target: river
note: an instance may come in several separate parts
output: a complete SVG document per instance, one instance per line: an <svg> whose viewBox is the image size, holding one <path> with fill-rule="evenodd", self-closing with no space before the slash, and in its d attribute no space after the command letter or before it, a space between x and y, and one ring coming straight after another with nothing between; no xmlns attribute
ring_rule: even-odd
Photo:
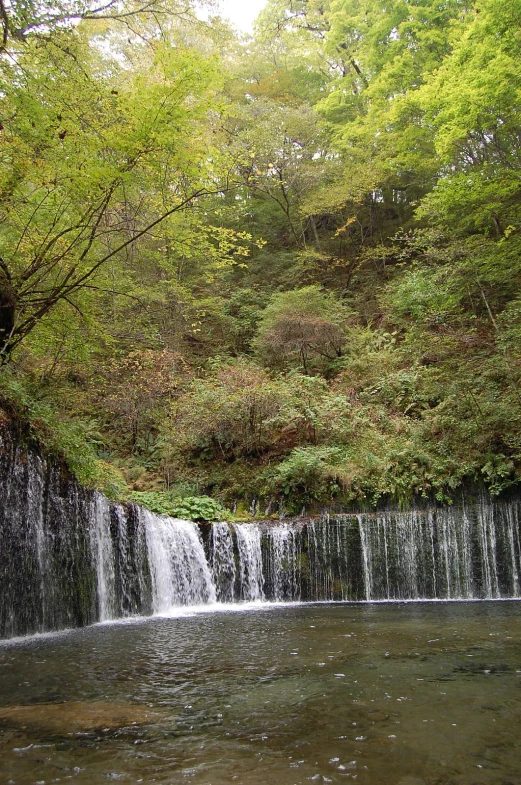
<svg viewBox="0 0 521 785"><path fill-rule="evenodd" d="M516 601L471 602L250 604L199 610L186 608L173 617L128 620L0 644L0 781L14 785L73 782L79 785L99 785L110 782L203 785L290 785L355 782L365 785L504 785L521 783L521 605Z"/></svg>

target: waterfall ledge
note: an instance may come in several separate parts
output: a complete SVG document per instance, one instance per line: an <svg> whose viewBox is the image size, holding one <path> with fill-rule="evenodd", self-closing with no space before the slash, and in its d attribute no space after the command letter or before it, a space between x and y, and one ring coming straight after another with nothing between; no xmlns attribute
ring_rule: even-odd
<svg viewBox="0 0 521 785"><path fill-rule="evenodd" d="M498 502L483 498L478 504L442 509L338 515L315 519L257 523L218 523L201 527L191 522L160 516L133 504L116 504L97 492L82 488L57 464L42 458L35 449L21 449L7 427L0 428L0 637L12 637L140 615L164 614L177 607L251 601L361 601L439 599L496 599L521 596L521 501Z"/></svg>

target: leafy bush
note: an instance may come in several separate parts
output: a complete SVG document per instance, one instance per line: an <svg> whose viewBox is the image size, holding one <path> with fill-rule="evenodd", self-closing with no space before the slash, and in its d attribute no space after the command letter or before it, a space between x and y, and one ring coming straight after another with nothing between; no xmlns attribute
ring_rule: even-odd
<svg viewBox="0 0 521 785"><path fill-rule="evenodd" d="M187 497L174 500L173 509L176 517L197 521L211 521L220 520L225 517L229 517L230 513L217 501L207 496L199 496L197 497Z"/></svg>
<svg viewBox="0 0 521 785"><path fill-rule="evenodd" d="M78 419L68 422L53 404L39 396L37 390L32 388L27 379L22 380L7 367L2 367L0 375L0 404L12 411L16 418L26 425L30 436L36 440L44 449L65 461L80 483L92 487L108 491L108 495L117 494L122 490L124 484L114 468L103 462L98 460L94 444L87 440L85 434L88 430L87 424Z"/></svg>
<svg viewBox="0 0 521 785"><path fill-rule="evenodd" d="M314 499L323 501L330 500L338 493L339 487L335 475L335 468L342 460L342 450L337 447L309 447L305 448L297 448L283 461L276 468L271 474L272 490L278 492L282 492L286 498L293 499L299 502L305 500Z"/></svg>
<svg viewBox="0 0 521 785"><path fill-rule="evenodd" d="M201 456L208 460L224 458L228 460L260 455L274 443L278 432L273 421L288 398L288 389L282 384L271 379L263 369L246 359L217 365L205 379L195 381L185 395L175 404L171 426L165 438L174 448L176 452Z"/></svg>
<svg viewBox="0 0 521 785"><path fill-rule="evenodd" d="M349 313L334 294L323 291L319 286L311 285L294 291L280 292L274 295L262 315L255 344L260 356L270 365L278 365L301 368L306 375L309 370L325 369L341 355L345 342L345 322Z"/></svg>
<svg viewBox="0 0 521 785"><path fill-rule="evenodd" d="M148 491L134 491L129 494L130 500L147 508L156 513L189 520L209 522L229 517L230 513L217 501L207 496L196 496L181 498L173 496L170 492Z"/></svg>

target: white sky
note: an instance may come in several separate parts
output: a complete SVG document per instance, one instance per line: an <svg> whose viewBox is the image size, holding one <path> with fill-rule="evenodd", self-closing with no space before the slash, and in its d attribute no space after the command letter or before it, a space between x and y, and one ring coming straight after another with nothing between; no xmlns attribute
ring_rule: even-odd
<svg viewBox="0 0 521 785"><path fill-rule="evenodd" d="M222 16L231 20L235 27L244 32L249 33L253 32L253 22L265 5L267 0L220 0L220 7Z"/></svg>

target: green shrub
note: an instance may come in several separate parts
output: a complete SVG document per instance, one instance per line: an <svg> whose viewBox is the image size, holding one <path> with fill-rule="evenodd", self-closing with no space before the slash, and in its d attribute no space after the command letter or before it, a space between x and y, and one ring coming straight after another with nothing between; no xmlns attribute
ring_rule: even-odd
<svg viewBox="0 0 521 785"><path fill-rule="evenodd" d="M217 501L207 496L194 496L174 500L173 508L175 517L184 518L196 521L211 521L220 520L224 517L229 516L229 512Z"/></svg>
<svg viewBox="0 0 521 785"><path fill-rule="evenodd" d="M44 450L64 460L81 484L103 490L107 487L108 495L115 495L123 491L124 483L114 469L98 459L95 446L86 439L85 433L88 429L87 424L77 418L74 422L64 419L62 413L48 401L42 398L26 379L22 380L7 367L2 367L0 374L0 405L8 409L27 429L30 437L34 438Z"/></svg>
<svg viewBox="0 0 521 785"><path fill-rule="evenodd" d="M132 491L129 496L130 500L145 507L158 514L163 514L178 518L207 522L220 520L224 517L229 517L230 513L217 501L207 496L193 496L181 498L173 496L170 492L148 491Z"/></svg>

